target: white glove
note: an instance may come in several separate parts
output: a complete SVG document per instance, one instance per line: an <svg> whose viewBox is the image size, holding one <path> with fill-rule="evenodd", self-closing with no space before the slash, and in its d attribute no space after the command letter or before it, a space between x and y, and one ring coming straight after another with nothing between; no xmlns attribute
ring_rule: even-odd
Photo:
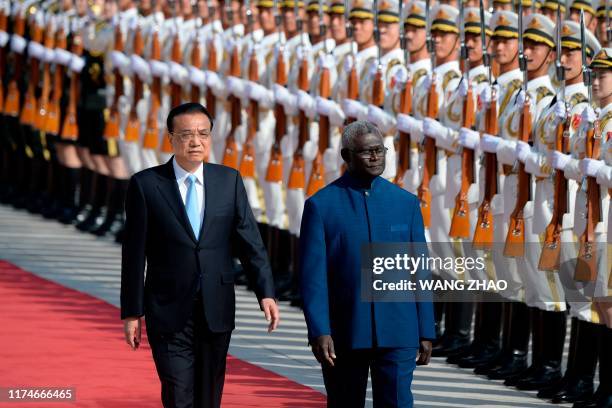
<svg viewBox="0 0 612 408"><path fill-rule="evenodd" d="M84 67L85 65L85 60L81 57L74 54L73 54L72 58L70 62L70 67L69 65L70 70L76 73L80 73Z"/></svg>
<svg viewBox="0 0 612 408"><path fill-rule="evenodd" d="M459 83L458 88L458 94L463 98L465 98L468 92L469 86L469 84L467 80L463 77Z"/></svg>
<svg viewBox="0 0 612 408"><path fill-rule="evenodd" d="M475 150L479 147L480 143L480 136L478 132L468 128L462 127L459 132L459 143L460 145L469 149Z"/></svg>
<svg viewBox="0 0 612 408"><path fill-rule="evenodd" d="M516 154L516 141L511 140L501 139L497 147L497 155L498 159L501 163L509 165L513 165L517 159Z"/></svg>
<svg viewBox="0 0 612 408"><path fill-rule="evenodd" d="M589 124L594 124L597 118L596 114L594 110L591 106L587 106L583 111L581 115L581 124L584 128L585 127Z"/></svg>
<svg viewBox="0 0 612 408"><path fill-rule="evenodd" d="M151 71L148 63L141 57L139 55L133 54L130 58L130 63L134 71L143 82L149 82L149 78L151 75Z"/></svg>
<svg viewBox="0 0 612 408"><path fill-rule="evenodd" d="M53 63L55 58L55 54L54 49L44 47L44 53L42 59L43 62L47 64L51 64Z"/></svg>
<svg viewBox="0 0 612 408"><path fill-rule="evenodd" d="M14 34L11 37L11 50L16 53L19 54L23 54L27 44L26 40L22 37L18 35Z"/></svg>
<svg viewBox="0 0 612 408"><path fill-rule="evenodd" d="M189 74L190 80L192 85L202 88L205 86L206 82L206 77L205 72L198 68L194 66L190 66L189 69Z"/></svg>
<svg viewBox="0 0 612 408"><path fill-rule="evenodd" d="M394 75L394 80L396 84L403 84L407 82L409 77L409 75L408 71L405 66L401 65L399 69L398 68Z"/></svg>
<svg viewBox="0 0 612 408"><path fill-rule="evenodd" d="M567 114L566 105L564 101L558 100L555 104L553 108L553 113L554 111L555 116L559 121L564 120L567 118Z"/></svg>
<svg viewBox="0 0 612 408"><path fill-rule="evenodd" d="M592 177L597 177L597 174L601 167L605 165L605 164L602 160L598 160L589 158L584 158L580 161L579 166L581 171L584 175Z"/></svg>
<svg viewBox="0 0 612 408"><path fill-rule="evenodd" d="M352 55L347 55L344 61L344 62L343 66L344 70L347 74L351 72L352 69L354 64L354 60Z"/></svg>
<svg viewBox="0 0 612 408"><path fill-rule="evenodd" d="M517 141L516 148L516 155L519 161L523 162L524 163L527 157L531 151L531 147L528 143L521 141Z"/></svg>
<svg viewBox="0 0 612 408"><path fill-rule="evenodd" d="M72 53L60 48L54 50L54 60L56 64L64 66L68 66L72 57Z"/></svg>
<svg viewBox="0 0 612 408"><path fill-rule="evenodd" d="M551 166L556 169L559 170L564 170L567 164L571 161L571 157L569 154L565 154L560 152L556 150L554 150L551 154Z"/></svg>
<svg viewBox="0 0 612 408"><path fill-rule="evenodd" d="M0 47L4 48L8 42L10 38L9 34L4 31L0 31Z"/></svg>
<svg viewBox="0 0 612 408"><path fill-rule="evenodd" d="M41 44L36 42L30 41L28 45L28 55L35 58L41 61L44 57L45 49Z"/></svg>
<svg viewBox="0 0 612 408"><path fill-rule="evenodd" d="M156 60L150 60L150 62L149 62L152 74L155 77L162 78L166 77L169 73L168 67L166 63Z"/></svg>
<svg viewBox="0 0 612 408"><path fill-rule="evenodd" d="M596 180L598 184L608 188L612 188L612 167L605 165L600 168L598 172Z"/></svg>
<svg viewBox="0 0 612 408"><path fill-rule="evenodd" d="M418 120L413 117L409 115L403 114L397 114L397 127L400 131L411 134L411 138L413 138L419 143L421 142L423 135L423 120Z"/></svg>
<svg viewBox="0 0 612 408"><path fill-rule="evenodd" d="M274 84L273 88L274 96L275 101L283 106L287 115L293 116L297 114L298 112L297 98L296 95L291 94L287 88L277 84Z"/></svg>
<svg viewBox="0 0 612 408"><path fill-rule="evenodd" d="M267 88L255 82L249 81L246 84L246 93L250 99L257 101L262 108L271 109L274 105L275 100L273 92Z"/></svg>
<svg viewBox="0 0 612 408"><path fill-rule="evenodd" d="M299 109L303 111L308 118L313 119L316 115L316 104L315 100L311 95L306 92L302 90L298 90L297 98L298 104Z"/></svg>
<svg viewBox="0 0 612 408"><path fill-rule="evenodd" d="M216 72L211 71L207 70L206 73L206 84L212 91L215 96L220 99L224 99L228 95L228 91L224 83Z"/></svg>
<svg viewBox="0 0 612 408"><path fill-rule="evenodd" d="M485 133L484 133L480 141L480 148L485 152L492 153L496 153L498 145L502 138Z"/></svg>
<svg viewBox="0 0 612 408"><path fill-rule="evenodd" d="M335 59L333 55L332 54L324 53L326 54L321 54L318 59L318 64L321 69L326 69L330 70L335 69Z"/></svg>
<svg viewBox="0 0 612 408"><path fill-rule="evenodd" d="M123 52L119 51L113 50L110 55L112 65L117 69L122 70L124 65L129 64L129 60Z"/></svg>
<svg viewBox="0 0 612 408"><path fill-rule="evenodd" d="M480 94L480 98L483 104L488 104L492 102L493 93L492 92L492 87L489 85L485 85L482 90Z"/></svg>
<svg viewBox="0 0 612 408"><path fill-rule="evenodd" d="M297 60L297 61L301 61L303 60L309 56L311 51L311 47L306 43L303 44L305 45L298 46L296 50Z"/></svg>
<svg viewBox="0 0 612 408"><path fill-rule="evenodd" d="M442 138L447 136L449 129L442 125L436 120L431 118L424 118L423 123L423 130L425 135L434 139L439 137Z"/></svg>
<svg viewBox="0 0 612 408"><path fill-rule="evenodd" d="M240 99L244 98L246 94L246 86L245 81L237 77L230 76L226 78L227 86L229 93Z"/></svg>
<svg viewBox="0 0 612 408"><path fill-rule="evenodd" d="M368 112L367 117L368 121L372 122L378 126L382 133L386 135L391 134L396 126L396 119L391 115L379 107L371 104L368 107Z"/></svg>
<svg viewBox="0 0 612 408"><path fill-rule="evenodd" d="M342 126L346 118L344 113L339 105L335 101L317 96L316 99L316 111L321 115L328 117L332 126Z"/></svg>
<svg viewBox="0 0 612 408"><path fill-rule="evenodd" d="M362 117L367 117L367 107L359 101L351 99L344 99L342 102L342 107L347 117L355 118L358 119Z"/></svg>
<svg viewBox="0 0 612 408"><path fill-rule="evenodd" d="M183 86L189 83L189 73L187 69L182 65L178 63L174 62L169 62L168 64L170 72L170 76L172 80L175 84Z"/></svg>

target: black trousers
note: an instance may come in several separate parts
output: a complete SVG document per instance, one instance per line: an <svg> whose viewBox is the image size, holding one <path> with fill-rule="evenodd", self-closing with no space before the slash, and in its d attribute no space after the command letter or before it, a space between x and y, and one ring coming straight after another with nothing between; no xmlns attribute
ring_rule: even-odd
<svg viewBox="0 0 612 408"><path fill-rule="evenodd" d="M220 407L226 367L226 359L231 336L231 332L213 333L208 329L203 312L203 305L200 292L194 300L192 315L182 330L175 333L160 333L147 324L147 334L156 367L161 383L161 394L163 406L167 408L216 408Z"/></svg>

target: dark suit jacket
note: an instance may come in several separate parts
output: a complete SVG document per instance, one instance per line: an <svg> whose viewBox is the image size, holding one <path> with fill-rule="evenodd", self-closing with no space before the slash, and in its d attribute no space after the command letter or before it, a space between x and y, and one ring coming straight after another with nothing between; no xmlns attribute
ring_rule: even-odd
<svg viewBox="0 0 612 408"><path fill-rule="evenodd" d="M205 317L210 330L214 332L230 331L234 328L235 307L234 278L232 263L233 253L239 257L259 299L274 297L274 285L266 252L239 173L230 167L204 163L205 215L199 239L194 236L179 191L171 160L165 164L142 171L132 176L127 193L125 238L122 251L121 318L146 315L147 324L163 332L175 332L182 329L190 315L199 280L203 299ZM145 281L144 277L145 265L147 272Z"/></svg>
<svg viewBox="0 0 612 408"><path fill-rule="evenodd" d="M347 172L343 176L319 191L306 201L301 225L300 246L300 278L303 306L310 342L322 335L331 335L338 347L352 349L379 347L419 347L419 338L435 339L435 335L432 299L426 291L416 291L412 301L373 302L362 300L362 245L369 243L412 243L418 250L426 250L424 230L419 201L417 197L380 177L375 178L367 190ZM426 280L430 276L427 270L417 272L417 278Z"/></svg>

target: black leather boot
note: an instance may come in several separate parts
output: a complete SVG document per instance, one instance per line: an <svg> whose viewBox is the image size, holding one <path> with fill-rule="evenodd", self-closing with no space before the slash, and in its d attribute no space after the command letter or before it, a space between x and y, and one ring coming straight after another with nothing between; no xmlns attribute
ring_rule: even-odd
<svg viewBox="0 0 612 408"><path fill-rule="evenodd" d="M124 207L125 197L129 181L127 180L114 179L108 186L112 189L109 195L109 200L107 204L107 213L103 223L96 228L89 231L98 236L104 236L108 233L115 234L123 227L124 217Z"/></svg>
<svg viewBox="0 0 612 408"><path fill-rule="evenodd" d="M478 340L479 348L469 355L458 360L457 363L461 368L473 368L494 358L500 352L500 333L502 320L502 303L497 294L493 293L484 293L483 300L479 303L480 311L480 320L478 330L475 329L475 337L478 332Z"/></svg>
<svg viewBox="0 0 612 408"><path fill-rule="evenodd" d="M539 369L542 365L543 355L544 351L543 346L544 329L543 324L543 311L534 307L528 307L528 310L530 318L530 328L532 341L531 344L531 363L527 369L505 379L504 385L509 386L516 386L520 381L531 380L533 376Z"/></svg>
<svg viewBox="0 0 612 408"><path fill-rule="evenodd" d="M447 302L445 310L445 327L444 338L442 342L433 348L432 353L432 357L445 357L452 353L455 353L467 349L470 344L470 335L474 306L473 302Z"/></svg>
<svg viewBox="0 0 612 408"><path fill-rule="evenodd" d="M500 365L491 369L487 374L487 378L495 380L504 380L509 377L527 369L527 352L528 348L530 331L529 320L529 310L526 304L519 302L512 302L511 307L511 316L509 344L509 353L507 353L508 358Z"/></svg>
<svg viewBox="0 0 612 408"><path fill-rule="evenodd" d="M600 327L600 339L598 343L599 347L599 386L597 390L591 398L585 399L574 403L573 408L612 408L612 348L609 346L612 345L612 329L605 327Z"/></svg>
<svg viewBox="0 0 612 408"><path fill-rule="evenodd" d="M565 312L546 311L541 311L541 325L542 329L537 332L542 337L541 344L541 349L542 357L539 365L529 378L525 378L517 382L517 388L523 390L539 390L549 386L557 382L561 379L561 366L563 350L566 334L566 323L567 321Z"/></svg>
<svg viewBox="0 0 612 408"><path fill-rule="evenodd" d="M68 224L72 223L78 214L78 209L76 193L79 186L79 180L82 169L78 168L73 168L65 167L64 170L65 178L62 186L62 207L61 214L57 217L58 221L64 224Z"/></svg>
<svg viewBox="0 0 612 408"><path fill-rule="evenodd" d="M593 323L578 320L577 338L576 345L576 357L574 372L565 386L551 398L553 403L571 403L583 400L587 400L593 395L593 382L597 360L598 350L597 343L601 326Z"/></svg>
<svg viewBox="0 0 612 408"><path fill-rule="evenodd" d="M489 371L503 364L509 357L511 352L510 350L510 346L512 314L512 302L508 301L504 301L501 304L502 313L501 346L501 350L491 358L475 365L474 369L474 373L480 375L487 375Z"/></svg>

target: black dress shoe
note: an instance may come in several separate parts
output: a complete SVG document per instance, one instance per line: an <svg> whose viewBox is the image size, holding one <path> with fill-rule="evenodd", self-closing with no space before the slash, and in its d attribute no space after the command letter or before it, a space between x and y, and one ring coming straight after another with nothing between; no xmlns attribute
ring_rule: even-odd
<svg viewBox="0 0 612 408"><path fill-rule="evenodd" d="M76 225L76 228L84 232L88 232L92 231L96 229L103 223L106 218L104 212L100 209L93 209L88 215L86 219Z"/></svg>
<svg viewBox="0 0 612 408"><path fill-rule="evenodd" d="M491 349L485 349L479 353L475 353L469 356L466 356L460 359L457 363L458 366L462 368L473 368L491 361L496 358L500 351L496 348Z"/></svg>
<svg viewBox="0 0 612 408"><path fill-rule="evenodd" d="M592 377L590 380L580 379L574 381L570 383L552 398L552 402L556 404L563 403L571 403L579 401L584 401L589 399L593 394L593 382Z"/></svg>
<svg viewBox="0 0 612 408"><path fill-rule="evenodd" d="M527 369L527 358L525 354L521 353L522 354L513 354L511 358L503 365L492 370L488 372L487 377L492 380L504 380L509 377L517 374Z"/></svg>
<svg viewBox="0 0 612 408"><path fill-rule="evenodd" d="M510 356L504 351L500 351L494 358L490 360L477 365L474 369L474 373L478 375L487 375L490 371L499 367L503 365L506 361L510 359Z"/></svg>
<svg viewBox="0 0 612 408"><path fill-rule="evenodd" d="M520 381L524 379L531 379L538 368L532 364L526 369L508 377L504 381L504 385L509 386L515 386Z"/></svg>
<svg viewBox="0 0 612 408"><path fill-rule="evenodd" d="M554 383L547 387L545 387L538 391L537 397L543 399L552 399L558 394L563 391L563 389L570 383L570 378L568 378L566 372L566 376L562 377L558 382Z"/></svg>
<svg viewBox="0 0 612 408"><path fill-rule="evenodd" d="M73 223L76 218L78 214L78 212L76 208L72 208L66 207L67 208L62 208L57 218L58 221L63 224L69 224Z"/></svg>
<svg viewBox="0 0 612 408"><path fill-rule="evenodd" d="M446 362L450 364L457 364L461 359L473 356L477 352L478 346L473 344L465 348L461 348L453 352L449 353L447 357Z"/></svg>
<svg viewBox="0 0 612 408"><path fill-rule="evenodd" d="M469 346L469 340L455 337L447 337L447 340L442 342L442 343L432 349L432 357L446 357L450 354L459 352L468 348Z"/></svg>
<svg viewBox="0 0 612 408"><path fill-rule="evenodd" d="M516 388L520 390L539 390L545 388L550 385L557 382L561 379L561 372L558 367L542 366L536 370L529 378L524 378L516 382Z"/></svg>

